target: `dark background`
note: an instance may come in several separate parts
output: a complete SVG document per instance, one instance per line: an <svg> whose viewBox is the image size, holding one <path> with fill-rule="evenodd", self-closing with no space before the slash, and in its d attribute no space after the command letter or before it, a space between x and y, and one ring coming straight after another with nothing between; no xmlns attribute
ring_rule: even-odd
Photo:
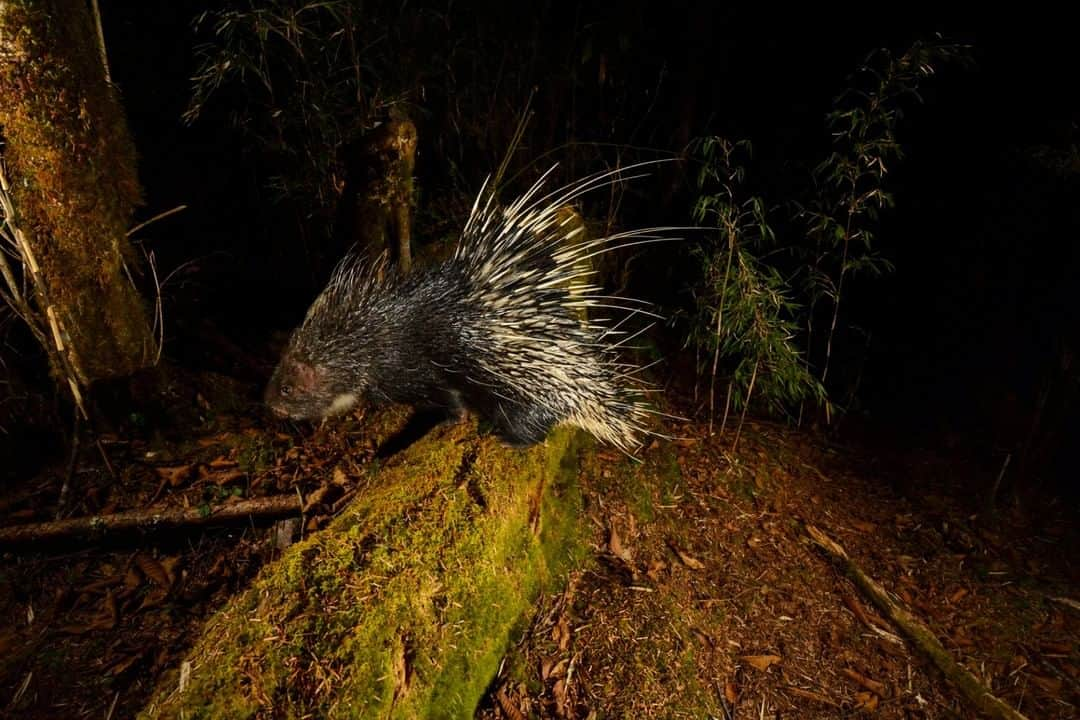
<svg viewBox="0 0 1080 720"><path fill-rule="evenodd" d="M1054 11L1025 6L1012 14L945 10L915 14L904 5L858 5L859 11L764 4L550 2L539 4L495 3L386 5L372 15L416 26L371 52L436 52L458 37L475 46L470 62L434 78L414 102L421 110L417 182L429 198L449 186L449 167L462 168L473 192L500 150L454 131L441 119L459 91L476 124L512 125L532 86L535 133L523 152L539 154L569 142L610 143L678 153L692 138L710 133L754 142L751 187L776 203L796 196L830 145L823 118L855 66L876 46L901 54L912 41L942 32L947 40L972 44L973 69L949 68L924 85L924 104L909 106L899 132L906 158L888 176L897 207L883 216L878 248L897 265L894 274L852 285L843 320L869 331L871 340L854 333L837 349L839 383L860 377L857 400L843 426L902 446L929 445L960 449L992 468L1030 435L1040 396L1045 398L1036 434L1046 441L1031 480L1071 488L1071 446L1080 436L1076 397L1075 354L1080 346L1075 280L1078 271L1076 28ZM101 3L113 76L123 95L140 156L147 201L141 219L184 202L188 210L147 230L144 242L155 251L162 275L180 266L167 295L168 357L181 362L198 363L197 338L178 329L188 317L204 318L250 350L295 322L318 287L321 269L307 265L292 210L275 202L265 189L266 161L228 122L226 111L208 112L189 128L181 123L195 66L193 16L216 3L146 1ZM627 222L688 223L692 196L685 182L672 192L651 184L622 203ZM1072 146L1072 165L1059 173L1038 160L1040 146L1065 154ZM506 76L488 109L464 89ZM679 277L666 276L659 292L675 305L685 299ZM607 83L597 82L602 56Z"/></svg>

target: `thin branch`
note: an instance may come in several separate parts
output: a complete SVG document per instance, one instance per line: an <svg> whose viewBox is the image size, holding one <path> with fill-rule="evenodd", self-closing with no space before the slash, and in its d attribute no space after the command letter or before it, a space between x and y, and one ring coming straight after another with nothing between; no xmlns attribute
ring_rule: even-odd
<svg viewBox="0 0 1080 720"><path fill-rule="evenodd" d="M816 527L808 524L806 530L812 541L840 566L857 587L885 613L915 645L930 658L950 682L958 688L969 702L989 717L1001 720L1026 720L1026 717L998 698L970 672L956 661L944 647L930 629L897 601L892 599L886 590L860 568L847 554L845 549Z"/></svg>
<svg viewBox="0 0 1080 720"><path fill-rule="evenodd" d="M159 506L107 515L89 516L49 522L18 525L0 528L0 548L59 540L88 541L134 531L152 531L213 525L219 523L246 520L250 517L268 518L299 514L302 503L297 496L285 494L238 501L208 510L198 507L167 507Z"/></svg>

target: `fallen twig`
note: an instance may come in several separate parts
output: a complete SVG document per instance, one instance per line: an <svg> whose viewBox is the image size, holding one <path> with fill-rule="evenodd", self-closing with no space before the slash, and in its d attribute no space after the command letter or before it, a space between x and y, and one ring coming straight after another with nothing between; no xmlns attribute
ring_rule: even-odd
<svg viewBox="0 0 1080 720"><path fill-rule="evenodd" d="M301 499L294 495L276 495L239 501L222 505L207 511L206 507L153 507L105 515L89 516L49 522L18 525L0 528L0 547L64 539L91 539L133 530L145 531L203 526L253 517L268 518L300 513Z"/></svg>
<svg viewBox="0 0 1080 720"><path fill-rule="evenodd" d="M954 660L930 629L900 604L891 598L885 589L858 567L842 547L813 525L807 524L806 530L812 541L841 566L852 581L893 622L897 625L910 640L932 660L950 682L954 684L973 705L990 717L1008 720L1026 720L1025 716L992 694L976 677Z"/></svg>

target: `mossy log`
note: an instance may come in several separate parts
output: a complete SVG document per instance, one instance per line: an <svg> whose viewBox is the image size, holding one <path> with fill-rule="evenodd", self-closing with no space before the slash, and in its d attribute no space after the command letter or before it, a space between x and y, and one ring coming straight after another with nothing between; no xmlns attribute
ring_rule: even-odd
<svg viewBox="0 0 1080 720"><path fill-rule="evenodd" d="M296 544L207 622L186 660L163 677L141 718L471 718L514 635L528 622L530 606L540 591L559 583L568 568L583 559L585 545L576 468L584 436L570 429L557 429L544 444L527 450L506 449L468 423L438 428L373 471L360 495L327 527Z"/></svg>
<svg viewBox="0 0 1080 720"><path fill-rule="evenodd" d="M13 219L27 240L21 258L34 281L34 300L42 317L47 317L67 367L54 368L61 377L75 375L82 386L99 379L125 376L154 362L155 346L145 306L124 270L135 271L137 257L126 237L134 209L142 200L136 169L136 153L115 88L106 79L93 18L87 3L56 0L11 0L0 4L0 153L7 168L12 204L19 217Z"/></svg>

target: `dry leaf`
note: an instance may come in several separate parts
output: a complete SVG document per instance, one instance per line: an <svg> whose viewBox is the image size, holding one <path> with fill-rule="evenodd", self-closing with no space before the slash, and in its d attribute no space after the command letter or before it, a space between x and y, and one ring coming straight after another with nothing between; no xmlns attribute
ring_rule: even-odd
<svg viewBox="0 0 1080 720"><path fill-rule="evenodd" d="M160 563L167 575L170 587L174 585L176 581L176 570L182 560L180 555L165 557Z"/></svg>
<svg viewBox="0 0 1080 720"><path fill-rule="evenodd" d="M571 635L568 622L566 615L562 615L553 629L553 640L557 643L560 650L564 651L568 649Z"/></svg>
<svg viewBox="0 0 1080 720"><path fill-rule="evenodd" d="M655 582L659 580L661 572L668 568L668 564L661 559L657 558L650 560L646 573L649 578Z"/></svg>
<svg viewBox="0 0 1080 720"><path fill-rule="evenodd" d="M184 483L192 475L193 466L189 464L181 466L163 467L155 468L156 473L170 486L175 488Z"/></svg>
<svg viewBox="0 0 1080 720"><path fill-rule="evenodd" d="M864 709L870 711L876 710L879 700L878 695L868 691L862 691L857 693L856 694L856 709Z"/></svg>
<svg viewBox="0 0 1080 720"><path fill-rule="evenodd" d="M609 549L612 554L628 565L632 565L633 555L630 549L624 546L613 523L610 528Z"/></svg>
<svg viewBox="0 0 1080 720"><path fill-rule="evenodd" d="M556 712L559 718L569 718L570 716L568 709L569 704L565 679L559 679L556 683L553 689L553 693L556 703Z"/></svg>
<svg viewBox="0 0 1080 720"><path fill-rule="evenodd" d="M348 477L340 465L339 465L334 468L332 475L332 483L340 487L345 487L348 483Z"/></svg>
<svg viewBox="0 0 1080 720"><path fill-rule="evenodd" d="M167 588L171 586L169 575L165 567L154 559L144 553L137 553L134 558L134 562L145 577L161 588Z"/></svg>
<svg viewBox="0 0 1080 720"><path fill-rule="evenodd" d="M965 588L958 588L949 598L950 604L954 604L958 602L962 599L967 595L969 591Z"/></svg>
<svg viewBox="0 0 1080 720"><path fill-rule="evenodd" d="M728 703L734 705L737 701L737 692L735 684L730 681L725 682L724 695Z"/></svg>
<svg viewBox="0 0 1080 720"><path fill-rule="evenodd" d="M495 697L499 708L509 720L527 720L527 717L517 704L511 699L507 693L505 684L498 689Z"/></svg>
<svg viewBox="0 0 1080 720"><path fill-rule="evenodd" d="M147 593L137 610L138 612L158 606L168 597L168 590L164 588L158 587Z"/></svg>
<svg viewBox="0 0 1080 720"><path fill-rule="evenodd" d="M705 645L710 648L715 647L715 643L712 637L703 631L695 627L691 629L693 634Z"/></svg>
<svg viewBox="0 0 1080 720"><path fill-rule="evenodd" d="M142 584L143 577L139 570L135 565L130 566L125 574L123 582L125 587L129 590L134 590Z"/></svg>
<svg viewBox="0 0 1080 720"><path fill-rule="evenodd" d="M236 467L238 464L236 460L230 459L227 456L223 455L212 460L208 463L211 468L216 469L221 469L233 467Z"/></svg>
<svg viewBox="0 0 1080 720"><path fill-rule="evenodd" d="M545 681L549 678L557 660L556 656L551 656L541 660L541 678Z"/></svg>
<svg viewBox="0 0 1080 720"><path fill-rule="evenodd" d="M741 658L757 670L764 672L772 665L781 662L782 658L776 655L748 655Z"/></svg>
<svg viewBox="0 0 1080 720"><path fill-rule="evenodd" d="M876 528L875 524L865 521L853 520L851 523L854 528L859 531L865 533L872 533Z"/></svg>
<svg viewBox="0 0 1080 720"><path fill-rule="evenodd" d="M675 545L669 543L670 547L674 550L682 563L687 567L694 570L701 570L705 567L703 563L695 558L687 554Z"/></svg>

